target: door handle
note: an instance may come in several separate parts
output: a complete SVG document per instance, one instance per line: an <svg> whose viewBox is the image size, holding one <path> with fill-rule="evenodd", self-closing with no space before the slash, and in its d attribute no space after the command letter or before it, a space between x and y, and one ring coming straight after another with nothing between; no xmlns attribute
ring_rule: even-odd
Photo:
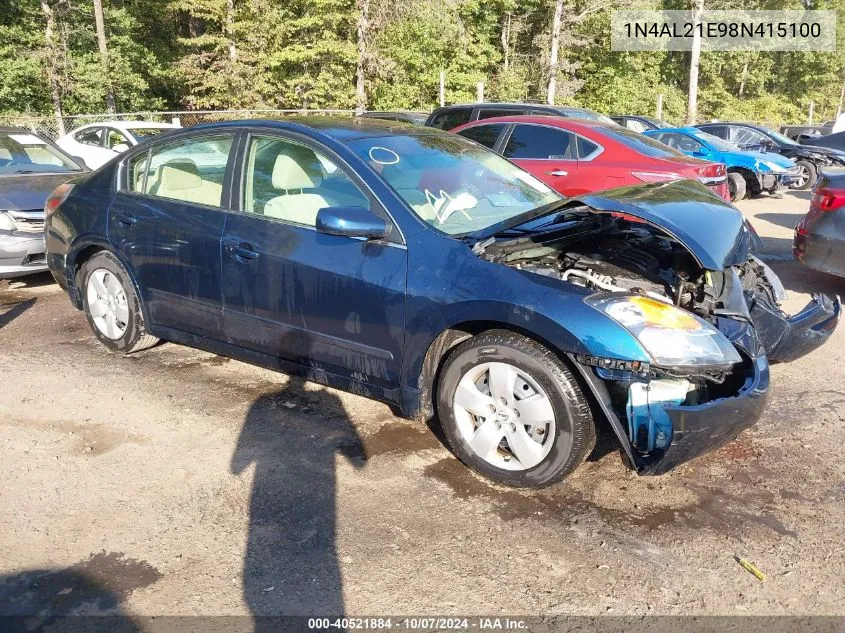
<svg viewBox="0 0 845 633"><path fill-rule="evenodd" d="M564 170L556 169L558 170L553 170L546 172L546 175L555 176L567 176L568 172Z"/></svg>
<svg viewBox="0 0 845 633"><path fill-rule="evenodd" d="M259 257L260 253L254 250L251 244L244 242L226 242L224 245L224 250L238 261L247 261L255 259Z"/></svg>
<svg viewBox="0 0 845 633"><path fill-rule="evenodd" d="M132 215L119 212L112 213L112 218L116 221L126 225L132 225L137 224L138 218Z"/></svg>

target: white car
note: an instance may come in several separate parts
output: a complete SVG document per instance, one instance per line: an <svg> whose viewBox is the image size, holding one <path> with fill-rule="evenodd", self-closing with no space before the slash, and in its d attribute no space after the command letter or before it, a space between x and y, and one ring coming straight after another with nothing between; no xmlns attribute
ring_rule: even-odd
<svg viewBox="0 0 845 633"><path fill-rule="evenodd" d="M110 121L106 122L87 124L70 133L59 138L55 143L71 156L81 158L90 169L97 169L115 156L151 136L159 134L168 130L181 128L179 124L142 121Z"/></svg>

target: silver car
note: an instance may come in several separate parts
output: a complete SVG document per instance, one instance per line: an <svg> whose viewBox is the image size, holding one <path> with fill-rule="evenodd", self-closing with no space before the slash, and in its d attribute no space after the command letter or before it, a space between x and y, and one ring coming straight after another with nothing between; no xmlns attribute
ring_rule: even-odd
<svg viewBox="0 0 845 633"><path fill-rule="evenodd" d="M44 242L44 203L54 189L71 178L83 172L85 168L46 139L30 131L13 128L0 128L0 279L20 276L47 270Z"/></svg>

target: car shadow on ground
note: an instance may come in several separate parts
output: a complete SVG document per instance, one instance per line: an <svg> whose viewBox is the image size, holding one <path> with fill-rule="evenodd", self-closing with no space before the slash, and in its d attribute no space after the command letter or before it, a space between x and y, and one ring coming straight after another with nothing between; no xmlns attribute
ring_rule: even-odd
<svg viewBox="0 0 845 633"><path fill-rule="evenodd" d="M0 296L0 329L6 326L34 305L36 298L31 298L11 303L5 303Z"/></svg>
<svg viewBox="0 0 845 633"><path fill-rule="evenodd" d="M761 220L792 230L805 214L804 211L800 213L761 213L756 215L756 219Z"/></svg>
<svg viewBox="0 0 845 633"><path fill-rule="evenodd" d="M786 290L798 293L811 294L815 292L821 292L831 295L845 296L845 278L832 275L811 269L804 266L796 260L766 261L781 280Z"/></svg>
<svg viewBox="0 0 845 633"><path fill-rule="evenodd" d="M261 617L277 615L340 616L344 614L343 588L336 547L336 455L346 459L356 468L362 467L366 459L364 445L338 397L327 390L307 391L303 379L291 377L284 389L259 397L248 410L231 462L231 473L239 475L254 464L254 472L250 503L248 533L243 568L244 599L255 618L255 631L273 630L274 623Z"/></svg>
<svg viewBox="0 0 845 633"><path fill-rule="evenodd" d="M50 272L40 272L10 279L0 283L0 292L7 288L11 290L18 290L36 288L46 286L55 285L55 281Z"/></svg>

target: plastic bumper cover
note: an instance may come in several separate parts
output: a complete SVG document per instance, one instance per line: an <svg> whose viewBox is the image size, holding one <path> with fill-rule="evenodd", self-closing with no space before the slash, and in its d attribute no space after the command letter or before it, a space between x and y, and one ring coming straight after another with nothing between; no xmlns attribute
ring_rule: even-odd
<svg viewBox="0 0 845 633"><path fill-rule="evenodd" d="M0 278L10 278L39 272L47 270L45 255L45 248L43 235L38 233L7 232L0 234Z"/></svg>

